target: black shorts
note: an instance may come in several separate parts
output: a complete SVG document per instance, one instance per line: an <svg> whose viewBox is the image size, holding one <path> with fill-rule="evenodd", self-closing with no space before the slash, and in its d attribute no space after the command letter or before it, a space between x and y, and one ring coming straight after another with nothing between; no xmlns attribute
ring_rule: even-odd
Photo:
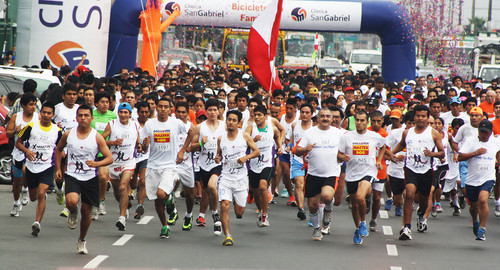
<svg viewBox="0 0 500 270"><path fill-rule="evenodd" d="M434 173L433 185L435 188L439 188L443 185L441 185L442 181L444 181L444 177L446 176L448 169L449 171L449 167L446 163L445 165L438 166L436 171Z"/></svg>
<svg viewBox="0 0 500 270"><path fill-rule="evenodd" d="M259 185L261 180L266 180L268 184L270 180L274 173L274 168L272 167L267 167L263 169L261 173L256 173L251 170L248 171L249 181L249 186L252 188L259 188Z"/></svg>
<svg viewBox="0 0 500 270"><path fill-rule="evenodd" d="M200 182L201 178L200 171L196 171L194 172L195 182Z"/></svg>
<svg viewBox="0 0 500 270"><path fill-rule="evenodd" d="M53 185L54 181L54 167L51 167L39 173L32 173L27 167L26 170L26 178L28 185L29 188L32 189L36 188L41 184L45 184L49 186Z"/></svg>
<svg viewBox="0 0 500 270"><path fill-rule="evenodd" d="M66 174L65 177L65 193L66 195L72 192L76 192L80 195L82 203L85 203L97 207L99 206L99 183L98 176L86 181L80 181L73 177Z"/></svg>
<svg viewBox="0 0 500 270"><path fill-rule="evenodd" d="M341 173L345 173L346 171L346 162L343 162L341 166Z"/></svg>
<svg viewBox="0 0 500 270"><path fill-rule="evenodd" d="M346 181L346 185L348 194L351 195L356 193L358 189L358 186L361 181L368 181L371 185L376 179L370 176L366 176L361 179L362 180L354 181Z"/></svg>
<svg viewBox="0 0 500 270"><path fill-rule="evenodd" d="M202 169L200 169L200 176L203 186L203 187L207 187L208 185L209 180L212 175L215 175L220 176L221 174L222 169L222 165L220 165L213 168L209 171L208 172Z"/></svg>
<svg viewBox="0 0 500 270"><path fill-rule="evenodd" d="M141 161L136 164L135 173L139 173L140 169L146 169L147 167L148 160L147 159L142 161Z"/></svg>
<svg viewBox="0 0 500 270"><path fill-rule="evenodd" d="M429 196L431 188L434 178L434 174L432 169L429 169L426 173L422 174L416 173L409 169L405 167L404 169L405 175L405 185L412 184L416 186L416 193L419 193L424 195L425 196Z"/></svg>
<svg viewBox="0 0 500 270"><path fill-rule="evenodd" d="M327 186L331 186L334 190L336 187L337 181L337 177L334 176L330 177L320 177L311 175L307 175L305 179L305 184L304 186L305 192L304 196L307 198L315 197L317 195L321 193L322 187Z"/></svg>
<svg viewBox="0 0 500 270"><path fill-rule="evenodd" d="M468 201L472 203L477 202L478 200L479 195L481 191L486 191L490 194L495 184L495 180L489 180L479 186L471 186L466 184L465 187Z"/></svg>
<svg viewBox="0 0 500 270"><path fill-rule="evenodd" d="M402 194L405 188L405 180L402 178L400 178L389 176L389 181L390 185L393 195L398 195Z"/></svg>

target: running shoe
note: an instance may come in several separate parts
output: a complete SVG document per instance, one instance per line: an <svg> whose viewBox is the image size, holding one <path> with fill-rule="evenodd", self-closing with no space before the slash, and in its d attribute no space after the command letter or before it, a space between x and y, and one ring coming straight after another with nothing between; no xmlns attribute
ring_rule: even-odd
<svg viewBox="0 0 500 270"><path fill-rule="evenodd" d="M476 237L478 236L478 230L480 225L479 221L473 220L472 223L473 232Z"/></svg>
<svg viewBox="0 0 500 270"><path fill-rule="evenodd" d="M129 195L128 198L128 202L127 209L131 209L132 207L132 203L131 202L133 198L130 198L133 196Z"/></svg>
<svg viewBox="0 0 500 270"><path fill-rule="evenodd" d="M184 218L184 222L182 228L182 230L188 231L191 230L192 226L193 217L192 216L190 217L186 217Z"/></svg>
<svg viewBox="0 0 500 270"><path fill-rule="evenodd" d="M253 192L249 191L248 194L247 198L247 202L248 204L252 204L254 201L254 197Z"/></svg>
<svg viewBox="0 0 500 270"><path fill-rule="evenodd" d="M313 237L312 237L314 241L321 241L323 236L322 231L321 233L321 228L314 228L313 233Z"/></svg>
<svg viewBox="0 0 500 270"><path fill-rule="evenodd" d="M135 211L134 219L140 219L141 217L144 213L144 208L142 204L138 204Z"/></svg>
<svg viewBox="0 0 500 270"><path fill-rule="evenodd" d="M76 209L69 213L68 217L67 218L67 224L69 228L73 230L74 229L76 228L78 223L77 216L78 212L78 208L76 208Z"/></svg>
<svg viewBox="0 0 500 270"><path fill-rule="evenodd" d="M279 197L279 195L277 191L277 190L273 192L273 196L275 197Z"/></svg>
<svg viewBox="0 0 500 270"><path fill-rule="evenodd" d="M371 195L369 195L369 196L365 198L366 202L366 214L368 215L370 211L371 207Z"/></svg>
<svg viewBox="0 0 500 270"><path fill-rule="evenodd" d="M496 217L500 217L500 205L496 205L494 209L494 213Z"/></svg>
<svg viewBox="0 0 500 270"><path fill-rule="evenodd" d="M126 221L125 217L121 216L120 216L118 220L115 224L118 229L118 230L123 231L127 230L126 229Z"/></svg>
<svg viewBox="0 0 500 270"><path fill-rule="evenodd" d="M286 189L282 189L284 190L282 191L280 196L281 198L285 198L289 197L289 194L287 190Z"/></svg>
<svg viewBox="0 0 500 270"><path fill-rule="evenodd" d="M201 201L201 196L196 196L195 199L195 204L199 205Z"/></svg>
<svg viewBox="0 0 500 270"><path fill-rule="evenodd" d="M390 211L392 207L393 203L393 199L387 199L385 203L384 209L388 211Z"/></svg>
<svg viewBox="0 0 500 270"><path fill-rule="evenodd" d="M20 213L20 212L22 209L22 204L15 204L14 202L12 210L10 213L10 216L15 217L19 217Z"/></svg>
<svg viewBox="0 0 500 270"><path fill-rule="evenodd" d="M402 207L400 207L396 206L395 209L395 215L397 216L401 216L403 215L403 211Z"/></svg>
<svg viewBox="0 0 500 270"><path fill-rule="evenodd" d="M160 238L164 238L165 239L169 238L171 231L170 233L170 229L168 225L164 225L161 230L160 237Z"/></svg>
<svg viewBox="0 0 500 270"><path fill-rule="evenodd" d="M175 208L175 200L173 196L170 196L169 199L168 198L165 202L167 215L168 213L169 215L173 213Z"/></svg>
<svg viewBox="0 0 500 270"><path fill-rule="evenodd" d="M305 213L304 209L299 208L297 215L297 217L301 220L305 220L307 218Z"/></svg>
<svg viewBox="0 0 500 270"><path fill-rule="evenodd" d="M362 237L365 237L369 235L369 232L367 228L366 223L365 221L361 222L360 221L359 228L360 232Z"/></svg>
<svg viewBox="0 0 500 270"><path fill-rule="evenodd" d="M436 217L437 217L438 212L437 211L437 205L433 205L431 211L431 216Z"/></svg>
<svg viewBox="0 0 500 270"><path fill-rule="evenodd" d="M400 231L400 235L399 240L412 240L412 237L410 228L409 228L405 226L406 227L403 227Z"/></svg>
<svg viewBox="0 0 500 270"><path fill-rule="evenodd" d="M41 230L41 226L39 222L37 221L35 221L32 225L32 231L31 235L37 237Z"/></svg>
<svg viewBox="0 0 500 270"><path fill-rule="evenodd" d="M225 246L232 246L234 245L234 241L232 237L230 236L226 236L222 243L224 247Z"/></svg>
<svg viewBox="0 0 500 270"><path fill-rule="evenodd" d="M370 227L370 231L373 232L377 232L378 230L377 224L376 220L371 220L369 224Z"/></svg>
<svg viewBox="0 0 500 270"><path fill-rule="evenodd" d="M359 228L355 230L353 240L354 244L359 245L361 245L363 241L363 238Z"/></svg>
<svg viewBox="0 0 500 270"><path fill-rule="evenodd" d="M345 199L348 205L349 209L351 209L352 208L350 195L348 194Z"/></svg>
<svg viewBox="0 0 500 270"><path fill-rule="evenodd" d="M63 205L65 200L64 189L59 190L61 191L56 191L56 200L59 205Z"/></svg>
<svg viewBox="0 0 500 270"><path fill-rule="evenodd" d="M454 205L454 207L453 205L454 210L452 215L455 216L460 216L461 212L460 208L459 207Z"/></svg>
<svg viewBox="0 0 500 270"><path fill-rule="evenodd" d="M175 225L176 221L179 218L177 212L172 212L169 216L167 222L168 225Z"/></svg>
<svg viewBox="0 0 500 270"><path fill-rule="evenodd" d="M332 218L332 210L329 211L325 210L323 212L323 218L322 223L323 221L323 226L329 226L331 224Z"/></svg>
<svg viewBox="0 0 500 270"><path fill-rule="evenodd" d="M88 254L88 251L86 247L86 242L87 241L78 239L77 246L77 253L80 254Z"/></svg>
<svg viewBox="0 0 500 270"><path fill-rule="evenodd" d="M21 203L24 207L25 206L30 202L29 198L28 189L27 187L22 187L21 198Z"/></svg>
<svg viewBox="0 0 500 270"><path fill-rule="evenodd" d="M60 216L66 218L69 216L69 211L66 207L60 212Z"/></svg>
<svg viewBox="0 0 500 270"><path fill-rule="evenodd" d="M107 184L106 191L109 191L111 187L111 185L110 181L107 181Z"/></svg>
<svg viewBox="0 0 500 270"><path fill-rule="evenodd" d="M222 232L221 223L220 215L217 213L212 215L214 223L214 234L218 236L220 236Z"/></svg>
<svg viewBox="0 0 500 270"><path fill-rule="evenodd" d="M266 213L264 216L264 213L261 217L260 222L261 222L260 227L268 227L270 226L269 219L268 215Z"/></svg>
<svg viewBox="0 0 500 270"><path fill-rule="evenodd" d="M199 216L196 220L196 225L202 227L206 227L206 222L204 218L204 217Z"/></svg>
<svg viewBox="0 0 500 270"><path fill-rule="evenodd" d="M98 212L98 207L96 207L92 206L91 209L92 209L91 212L92 212L91 215L91 219L94 220L98 220L99 215Z"/></svg>
<svg viewBox="0 0 500 270"><path fill-rule="evenodd" d="M466 201L464 196L459 196L459 203L460 209L464 209L466 206Z"/></svg>
<svg viewBox="0 0 500 270"><path fill-rule="evenodd" d="M417 217L417 231L422 233L426 231L428 229L427 220L423 215L421 215Z"/></svg>
<svg viewBox="0 0 500 270"><path fill-rule="evenodd" d="M294 207L297 207L297 202L296 204L295 198L294 196L290 196L290 198L288 202L287 201L287 205Z"/></svg>
<svg viewBox="0 0 500 270"><path fill-rule="evenodd" d="M477 233L477 235L476 240L483 241L487 240L486 239L485 233L486 229L483 227L479 227Z"/></svg>
<svg viewBox="0 0 500 270"><path fill-rule="evenodd" d="M100 201L99 204L99 215L106 215L107 213L104 200L102 201Z"/></svg>
<svg viewBox="0 0 500 270"><path fill-rule="evenodd" d="M308 223L308 227L313 227L313 224L310 220Z"/></svg>
<svg viewBox="0 0 500 270"><path fill-rule="evenodd" d="M273 197L269 203L270 204L276 204L276 201L274 195Z"/></svg>
<svg viewBox="0 0 500 270"><path fill-rule="evenodd" d="M437 213L442 213L443 211L443 210L440 203L436 204L436 209Z"/></svg>
<svg viewBox="0 0 500 270"><path fill-rule="evenodd" d="M326 226L324 225L322 225L321 229L321 233L324 235L329 235L330 233L330 224Z"/></svg>

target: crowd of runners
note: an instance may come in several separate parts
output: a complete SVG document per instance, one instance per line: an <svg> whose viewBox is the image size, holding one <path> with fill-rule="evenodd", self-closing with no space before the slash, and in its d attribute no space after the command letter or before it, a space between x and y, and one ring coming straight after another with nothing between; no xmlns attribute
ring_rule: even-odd
<svg viewBox="0 0 500 270"><path fill-rule="evenodd" d="M39 236L48 193L54 192L70 230L77 227L80 212L80 233L77 244L78 253L87 254L86 235L92 221L107 213L105 200L110 187L120 206L116 224L118 230L126 231L128 218L141 219L145 211L156 212L161 223L160 238L169 238L170 227L179 220L184 231L213 224L213 234L224 235L222 244L229 247L235 243L230 231L229 207L233 204L236 219L243 218L246 203L255 203L258 210L256 222L258 227L271 227L272 219L268 211L269 205L276 203L276 197L289 197L288 205L296 207L298 219L308 223L313 230L312 239L319 240L330 233L333 208L346 199L351 210L354 224L353 243L361 244L370 231L377 231L377 217L381 207L402 218L399 240L412 240L412 216L415 209L417 232L429 230L428 215L442 214L441 198L449 198L453 216L459 216L468 204L475 239L485 240L489 198L494 195L496 216L500 216L500 186L496 184L500 146L496 137L500 131L500 79L494 80L490 86L484 87L480 78L465 81L460 77L417 77L410 81L386 82L377 70L367 74L346 69L342 73L328 74L314 67L305 70L279 71L284 88L268 93L253 79L250 71L234 70L208 62L203 70L188 68L185 64L168 69L157 79L139 68L129 71L123 68L118 76L97 78L83 66L73 70L66 66L53 72L60 78L62 86L55 84L42 93L34 80L25 80L22 95L7 96L10 107L7 124L7 135L12 141L13 206L10 215L16 218L27 203L37 201L35 221L32 225L32 236ZM178 213L175 199L180 193L186 204L186 213ZM154 210L144 208L145 199L154 200ZM134 211L131 200L138 200ZM212 219L206 216L209 207ZM382 195L387 199L381 206Z"/></svg>

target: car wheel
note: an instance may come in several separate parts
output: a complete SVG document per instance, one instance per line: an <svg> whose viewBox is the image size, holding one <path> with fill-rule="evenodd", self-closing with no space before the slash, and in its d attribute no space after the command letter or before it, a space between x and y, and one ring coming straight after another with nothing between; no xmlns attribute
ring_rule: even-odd
<svg viewBox="0 0 500 270"><path fill-rule="evenodd" d="M12 163L12 159L11 152L9 151L4 151L0 152L0 184L11 184L12 182L11 173Z"/></svg>

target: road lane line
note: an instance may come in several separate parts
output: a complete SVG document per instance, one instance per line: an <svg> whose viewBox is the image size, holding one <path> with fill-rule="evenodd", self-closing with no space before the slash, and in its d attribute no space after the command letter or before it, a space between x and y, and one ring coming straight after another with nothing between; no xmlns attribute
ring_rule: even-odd
<svg viewBox="0 0 500 270"><path fill-rule="evenodd" d="M404 268L397 266L392 266L391 265L390 270L401 270Z"/></svg>
<svg viewBox="0 0 500 270"><path fill-rule="evenodd" d="M392 236L393 234L392 227L390 226L382 226L384 235L388 235Z"/></svg>
<svg viewBox="0 0 500 270"><path fill-rule="evenodd" d="M139 222L137 222L137 224L144 225L149 223L154 217L152 216L144 216L144 218L143 216Z"/></svg>
<svg viewBox="0 0 500 270"><path fill-rule="evenodd" d="M391 256L398 256L398 252L396 246L396 245L391 244L387 244L386 246L388 255Z"/></svg>
<svg viewBox="0 0 500 270"><path fill-rule="evenodd" d="M379 212L380 218L384 219L388 219L389 218L388 213L386 210L379 210Z"/></svg>
<svg viewBox="0 0 500 270"><path fill-rule="evenodd" d="M109 257L108 255L98 255L83 267L83 269L96 269L103 261Z"/></svg>
<svg viewBox="0 0 500 270"><path fill-rule="evenodd" d="M133 236L133 234L124 234L123 236L114 243L111 245L116 246L122 246L126 244Z"/></svg>

